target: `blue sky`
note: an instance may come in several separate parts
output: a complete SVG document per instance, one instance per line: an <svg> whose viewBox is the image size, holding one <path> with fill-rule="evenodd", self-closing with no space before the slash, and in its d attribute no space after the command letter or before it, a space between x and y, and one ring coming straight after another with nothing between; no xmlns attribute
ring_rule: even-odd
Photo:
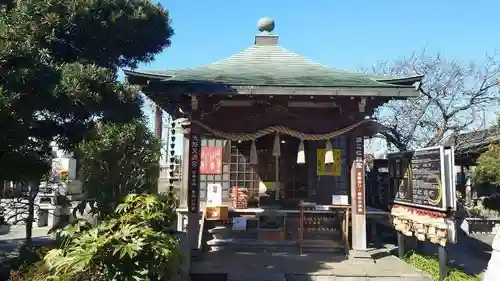
<svg viewBox="0 0 500 281"><path fill-rule="evenodd" d="M288 49L328 66L351 71L355 71L383 60L393 60L424 48L432 52L439 52L448 57L455 57L462 60L483 60L486 53L500 48L500 23L498 15L500 8L500 1L488 0L433 0L405 1L381 0L313 0L309 1L293 0L255 0L251 1L235 0L161 0L162 4L170 13L175 34L172 38L172 45L156 58L154 62L140 67L154 70L191 67L214 62L243 50L253 44L254 36L257 32L256 23L259 18L266 16L273 18L276 23L275 33L279 35L280 45Z"/></svg>

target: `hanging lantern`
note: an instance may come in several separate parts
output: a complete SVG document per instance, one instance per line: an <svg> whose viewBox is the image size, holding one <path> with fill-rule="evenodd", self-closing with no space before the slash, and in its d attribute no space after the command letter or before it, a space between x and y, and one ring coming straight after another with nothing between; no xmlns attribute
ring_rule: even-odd
<svg viewBox="0 0 500 281"><path fill-rule="evenodd" d="M325 147L326 150L325 155L325 164L332 164L334 163L333 150L332 146L331 141L329 138L326 142Z"/></svg>
<svg viewBox="0 0 500 281"><path fill-rule="evenodd" d="M305 164L306 162L305 157L305 153L304 142L302 139L301 141L298 148L297 160L297 164Z"/></svg>
<svg viewBox="0 0 500 281"><path fill-rule="evenodd" d="M250 164L255 165L259 164L258 163L258 157L256 145L256 140L252 140L251 146L250 157Z"/></svg>

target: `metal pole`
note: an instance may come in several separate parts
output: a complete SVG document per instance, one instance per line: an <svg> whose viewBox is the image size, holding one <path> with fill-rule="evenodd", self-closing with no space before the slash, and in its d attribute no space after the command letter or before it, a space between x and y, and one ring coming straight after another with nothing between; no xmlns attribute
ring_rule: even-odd
<svg viewBox="0 0 500 281"><path fill-rule="evenodd" d="M439 246L438 254L439 262L439 281L443 281L448 277L447 252L446 246Z"/></svg>
<svg viewBox="0 0 500 281"><path fill-rule="evenodd" d="M275 196L275 200L278 201L279 199L280 188L279 187L279 156L275 156L275 189L276 191Z"/></svg>
<svg viewBox="0 0 500 281"><path fill-rule="evenodd" d="M403 259L405 255L405 237L402 233L398 232L397 232L398 250L398 255L400 259Z"/></svg>

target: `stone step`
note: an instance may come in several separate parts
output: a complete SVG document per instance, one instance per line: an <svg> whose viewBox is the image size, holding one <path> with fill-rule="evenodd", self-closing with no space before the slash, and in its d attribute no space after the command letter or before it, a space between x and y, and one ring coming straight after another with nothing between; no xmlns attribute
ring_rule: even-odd
<svg viewBox="0 0 500 281"><path fill-rule="evenodd" d="M255 229L237 230L232 230L230 227L218 226L207 230L209 234L223 236L221 235L228 236L240 233L254 234L260 232L285 231L281 228L277 229L259 229L253 228Z"/></svg>
<svg viewBox="0 0 500 281"><path fill-rule="evenodd" d="M218 239L214 239L207 241L207 246L209 246L212 252L219 251L253 251L260 252L264 251L285 252L299 252L300 250L299 244L297 240L287 240L275 241L241 238L222 238ZM344 253L345 249L338 244L331 241L320 240L316 241L310 241L302 244L302 252L311 252Z"/></svg>

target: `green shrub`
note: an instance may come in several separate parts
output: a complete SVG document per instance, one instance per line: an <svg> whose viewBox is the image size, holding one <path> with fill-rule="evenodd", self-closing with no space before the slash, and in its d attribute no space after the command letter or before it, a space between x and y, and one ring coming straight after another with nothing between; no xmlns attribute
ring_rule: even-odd
<svg viewBox="0 0 500 281"><path fill-rule="evenodd" d="M500 186L500 161L498 161L500 154L500 145L491 145L487 150L478 157L477 161L477 165L473 175L473 179L476 184L488 184L498 186Z"/></svg>
<svg viewBox="0 0 500 281"><path fill-rule="evenodd" d="M500 217L500 211L497 209L491 209L492 206L490 201L488 206L487 204L486 206L486 200L482 201L483 200L479 200L476 205L471 208L470 209L471 214L478 217Z"/></svg>
<svg viewBox="0 0 500 281"><path fill-rule="evenodd" d="M42 280L46 279L49 275L47 268L45 266L43 261L39 261L39 262L33 264L21 270L11 272L10 281L25 281Z"/></svg>
<svg viewBox="0 0 500 281"><path fill-rule="evenodd" d="M166 231L172 224L174 216L175 198L171 195L164 196L146 195L128 195L123 203L116 208L116 214L107 218L95 227L91 227L87 222L78 221L62 230L59 234L62 239L60 248L49 251L44 259L50 273L49 279L61 281L91 280L96 281L122 280L129 281L169 280L179 271L182 261L182 254L178 251L179 241ZM93 279L81 279L90 277Z"/></svg>
<svg viewBox="0 0 500 281"><path fill-rule="evenodd" d="M414 267L423 271L431 275L434 281L439 280L439 264L438 260L433 257L423 255L413 252L409 252L405 257L405 261ZM480 277L470 275L464 272L461 268L451 267L449 269L449 275L446 281L481 281Z"/></svg>
<svg viewBox="0 0 500 281"><path fill-rule="evenodd" d="M20 281L43 280L43 278L48 276L48 271L44 265L43 258L51 249L55 248L55 244L50 246L35 247L32 249L27 249L25 254L21 260L19 253L15 253L8 256L8 266L11 271L9 280L14 281Z"/></svg>

